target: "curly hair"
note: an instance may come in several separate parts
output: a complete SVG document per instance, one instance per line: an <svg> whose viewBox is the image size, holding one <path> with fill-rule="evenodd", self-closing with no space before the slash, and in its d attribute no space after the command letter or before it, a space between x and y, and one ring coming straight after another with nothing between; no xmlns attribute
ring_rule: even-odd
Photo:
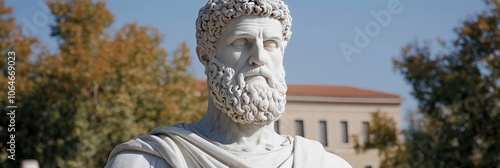
<svg viewBox="0 0 500 168"><path fill-rule="evenodd" d="M233 19L237 18L243 15L254 15L273 18L281 22L282 25L283 41L288 42L291 36L291 25L292 19L287 5L281 0L209 0L206 5L200 8L197 20L196 21L196 31L197 45L205 46L209 53L213 53L215 50L215 44L222 34L226 25ZM284 49L286 46L283 46Z"/></svg>

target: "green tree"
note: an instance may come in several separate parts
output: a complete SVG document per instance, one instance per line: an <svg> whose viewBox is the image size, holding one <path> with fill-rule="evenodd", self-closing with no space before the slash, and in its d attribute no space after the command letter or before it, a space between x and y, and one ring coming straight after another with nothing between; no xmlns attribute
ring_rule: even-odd
<svg viewBox="0 0 500 168"><path fill-rule="evenodd" d="M483 12L463 22L461 26L454 30L458 37L450 42L439 41L444 50L437 54L433 54L428 44L421 44L415 42L403 47L400 58L394 59L395 69L403 75L405 79L413 88L412 94L418 101L418 110L411 121L410 126L403 134L405 141L394 147L399 149L395 155L400 156L398 164L387 166L391 167L498 167L500 163L500 45L500 2L496 0L486 1L488 9ZM365 144L367 148L377 148L385 143L374 141L375 144ZM376 127L374 133L382 127Z"/></svg>
<svg viewBox="0 0 500 168"><path fill-rule="evenodd" d="M403 156L401 150L402 150L399 136L400 134L396 126L396 123L393 118L390 117L386 114L379 111L371 113L371 119L370 126L368 130L368 137L366 141L361 144L359 140L359 135L352 135L355 143L354 147L357 153L361 153L370 150L378 150L378 155L381 159L380 167L399 167L401 161Z"/></svg>
<svg viewBox="0 0 500 168"><path fill-rule="evenodd" d="M162 125L169 125L181 121L193 121L201 116L206 105L206 90L200 90L197 86L190 69L191 62L187 45L183 43L172 56L168 56L166 51L160 47L163 38L157 30L151 27L139 26L133 23L126 25L115 33L106 30L113 22L113 17L104 2L95 2L91 0L81 0L59 1L51 0L47 2L55 19L51 35L58 40L59 50L54 54L40 53L37 61L27 64L26 75L18 74L19 80L33 81L31 87L21 88L25 94L20 95L18 106L22 107L18 117L16 137L19 154L15 158L22 159L38 159L42 167L103 167L112 148L117 145L141 134L147 134L152 128ZM10 162L3 157L3 167L14 166L19 163ZM5 103L6 96L1 96L0 102ZM1 75L0 80L6 81L6 75ZM2 117L2 123L9 122ZM19 44L15 46L25 46L28 44ZM2 155L6 154L2 148Z"/></svg>
<svg viewBox="0 0 500 168"><path fill-rule="evenodd" d="M28 123L26 120L30 120L39 116L38 114L30 115L26 115L21 112L21 108L28 105L32 107L41 106L37 101L32 102L24 101L27 99L37 99L33 97L41 98L42 96L36 94L40 92L37 89L37 83L33 74L39 68L39 64L35 61L29 61L40 59L39 53L34 53L34 50L43 50L38 43L38 39L35 37L24 35L22 31L21 26L16 24L16 21L12 14L13 9L5 5L5 0L0 0L0 86L0 140L1 142L0 161L5 168L8 163L15 165L19 165L19 157L28 153L22 145L22 140L23 136L27 136L27 130L20 130L22 126ZM15 52L15 72L14 76L15 96L15 104L10 104L8 100L8 87L9 78L7 60L8 52ZM16 121L14 125L15 130L7 131L10 124L10 118L7 114L11 109L5 108L10 105L15 105L19 107L18 109L14 109ZM10 160L7 156L12 154L6 150L11 146L5 143L12 140L10 138L11 135L15 136L15 152L14 158L17 160ZM41 121L32 120L34 126L41 123ZM23 117L23 121L19 119ZM32 127L27 129L33 129Z"/></svg>

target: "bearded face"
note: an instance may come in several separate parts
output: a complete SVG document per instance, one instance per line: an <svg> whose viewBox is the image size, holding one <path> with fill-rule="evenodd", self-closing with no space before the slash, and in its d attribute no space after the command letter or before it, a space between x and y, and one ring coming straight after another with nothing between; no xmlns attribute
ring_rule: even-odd
<svg viewBox="0 0 500 168"><path fill-rule="evenodd" d="M210 96L214 104L221 112L225 113L235 122L243 124L268 124L279 119L285 109L287 88L284 77L286 75L282 66L278 72L272 73L263 66L244 72L236 74L234 69L226 65L216 57L212 57L209 61L207 68L208 81ZM261 76L265 78L267 82L246 82L245 78L253 77L256 76Z"/></svg>

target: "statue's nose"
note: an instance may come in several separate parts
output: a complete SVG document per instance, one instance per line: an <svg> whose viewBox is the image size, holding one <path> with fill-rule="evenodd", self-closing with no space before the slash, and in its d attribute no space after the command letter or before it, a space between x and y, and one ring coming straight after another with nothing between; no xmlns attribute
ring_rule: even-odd
<svg viewBox="0 0 500 168"><path fill-rule="evenodd" d="M267 51L265 49L263 43L259 42L252 48L252 51L251 55L249 59L249 64L253 66L262 66L266 64Z"/></svg>

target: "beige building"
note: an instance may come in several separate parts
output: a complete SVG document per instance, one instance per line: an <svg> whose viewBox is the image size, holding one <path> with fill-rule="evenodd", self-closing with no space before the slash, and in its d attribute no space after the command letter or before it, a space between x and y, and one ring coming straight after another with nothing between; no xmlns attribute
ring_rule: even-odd
<svg viewBox="0 0 500 168"><path fill-rule="evenodd" d="M306 85L288 84L286 111L275 126L280 134L299 135L309 139L313 139L322 143L327 151L331 152L345 159L355 168L374 168L379 167L379 160L377 151L373 150L362 154L356 154L352 137L350 137L354 134L360 135L360 141L364 141L368 137L366 132L370 124L370 113L377 111L383 112L394 118L399 129L401 125L400 114L400 104L402 100L399 95L364 89L349 86L329 85Z"/></svg>

